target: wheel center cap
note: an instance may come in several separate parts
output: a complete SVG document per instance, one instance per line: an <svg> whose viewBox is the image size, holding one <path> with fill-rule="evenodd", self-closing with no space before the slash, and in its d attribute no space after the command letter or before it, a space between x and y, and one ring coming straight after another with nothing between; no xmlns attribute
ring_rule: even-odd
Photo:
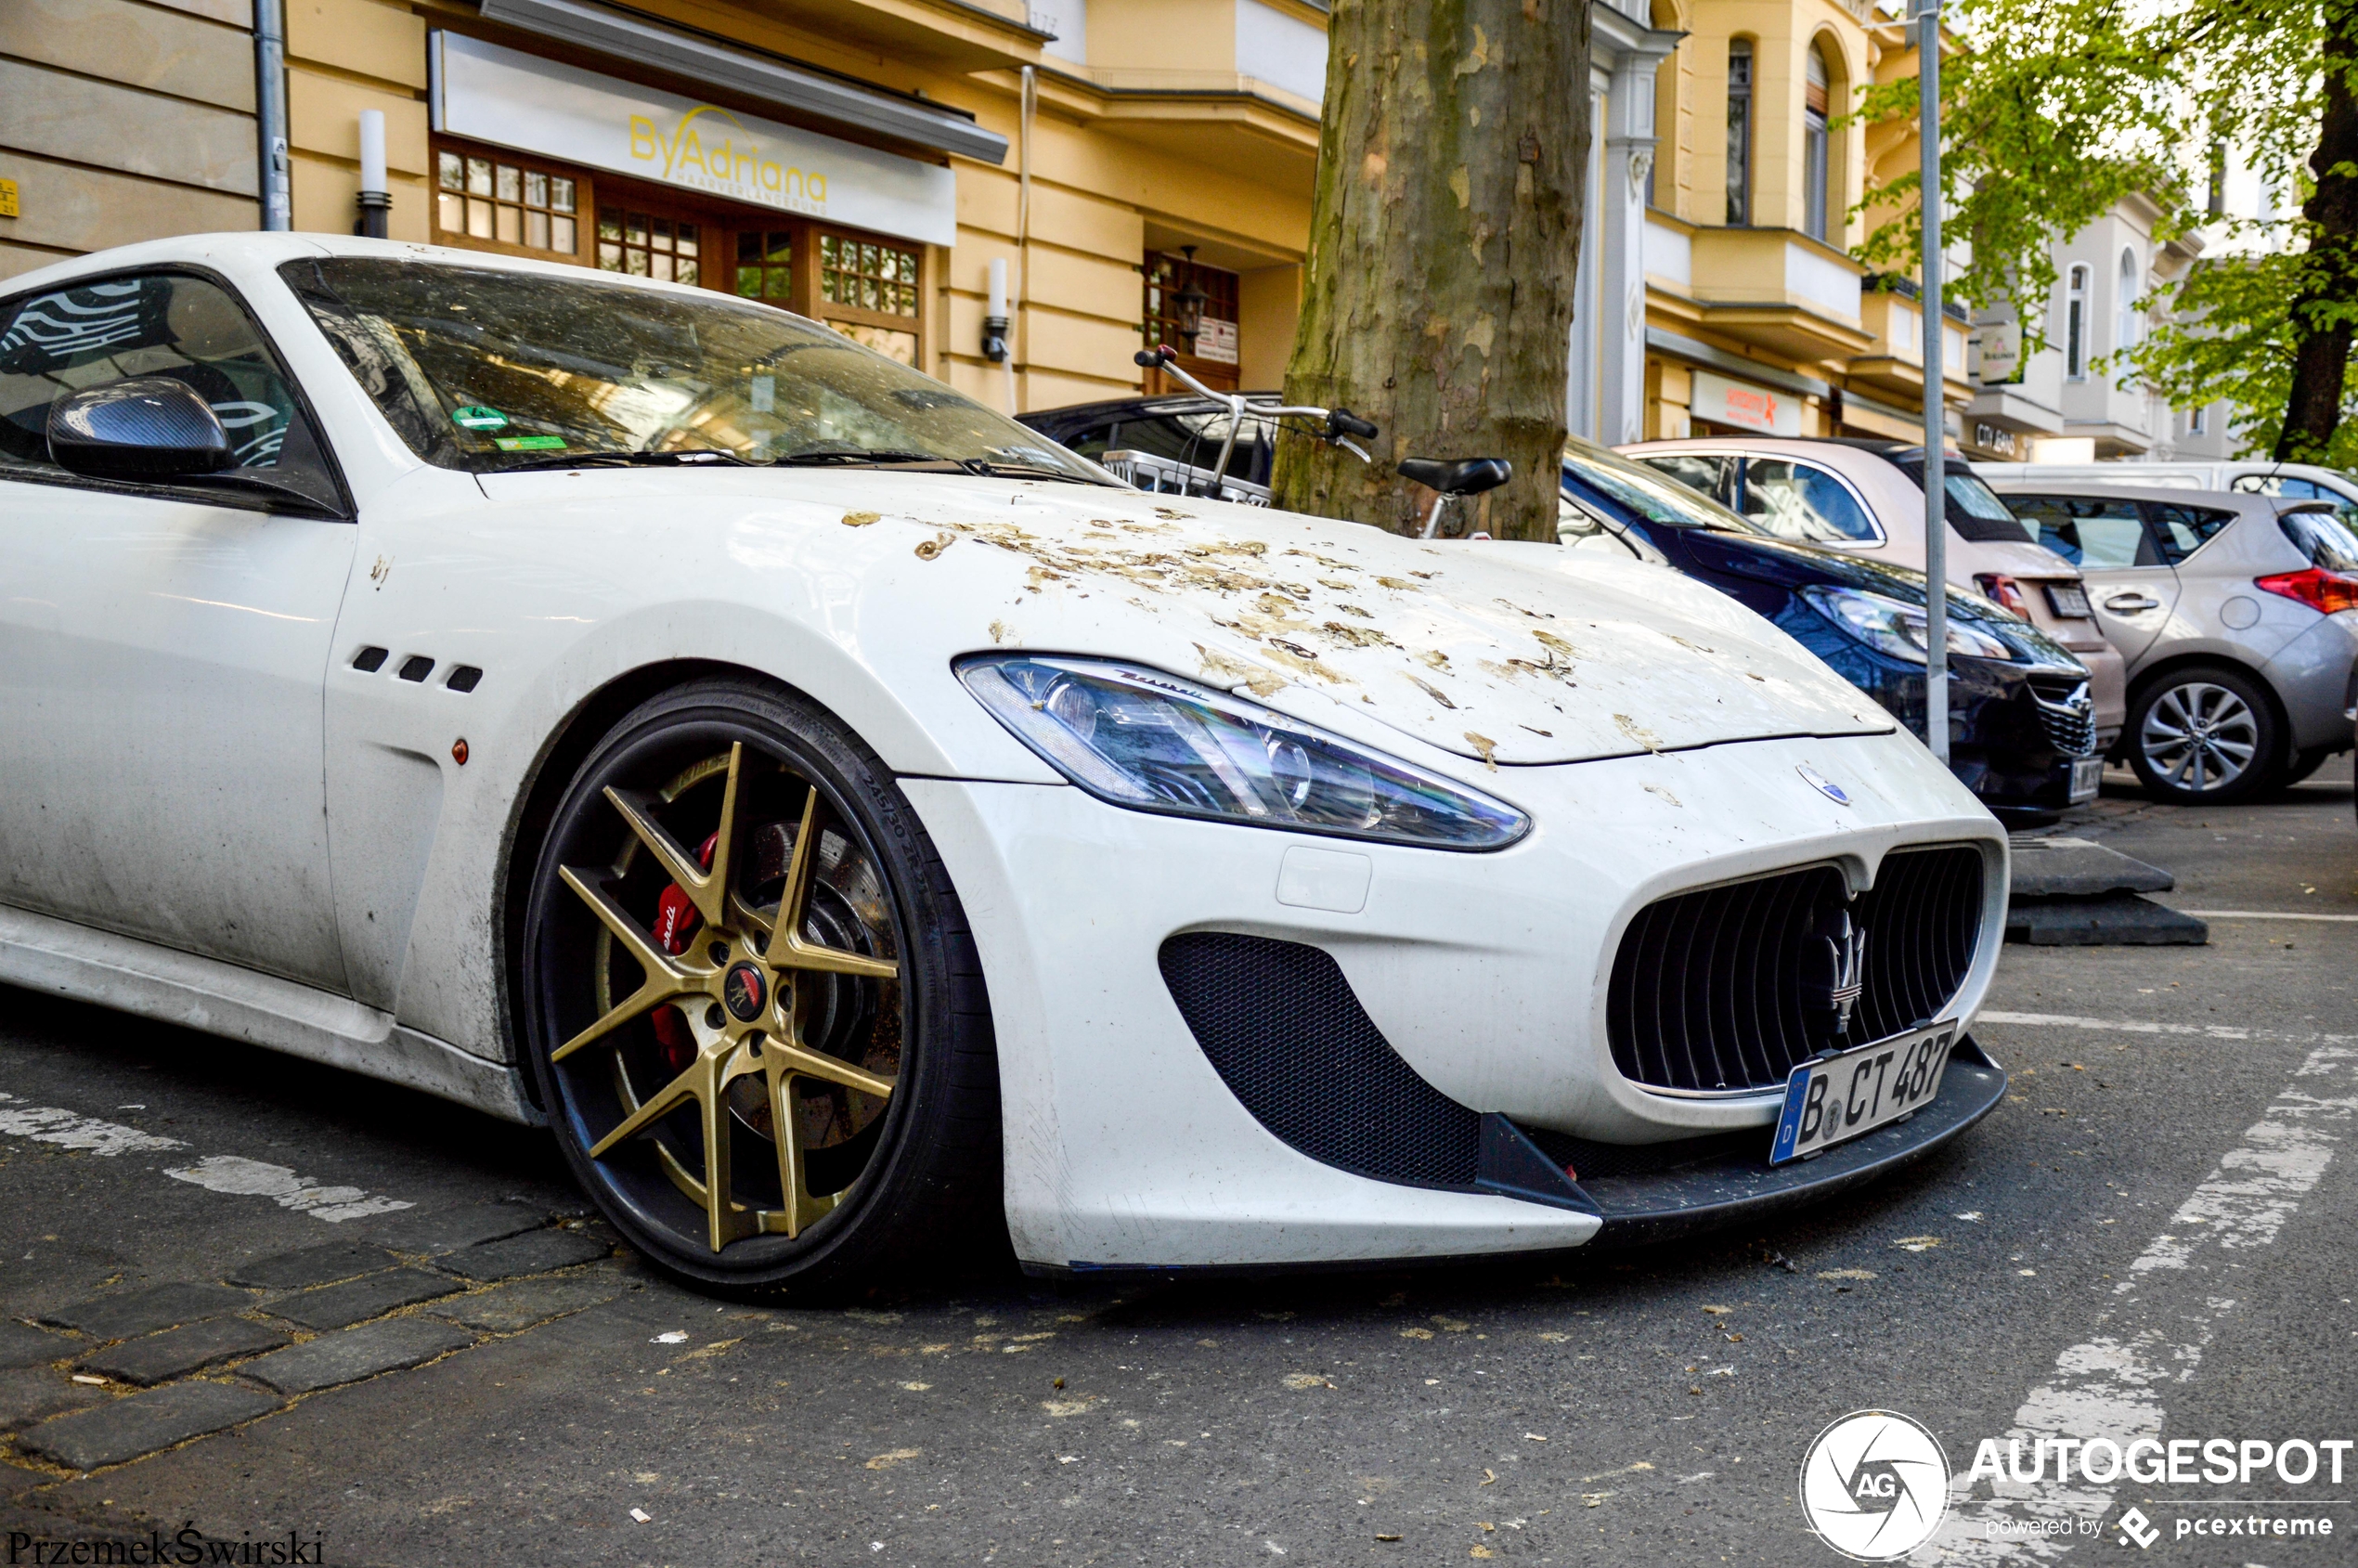
<svg viewBox="0 0 2358 1568"><path fill-rule="evenodd" d="M741 1023L752 1023L762 1016L770 997L769 985L761 971L751 963L741 961L727 970L722 982L722 1001L729 1013Z"/></svg>

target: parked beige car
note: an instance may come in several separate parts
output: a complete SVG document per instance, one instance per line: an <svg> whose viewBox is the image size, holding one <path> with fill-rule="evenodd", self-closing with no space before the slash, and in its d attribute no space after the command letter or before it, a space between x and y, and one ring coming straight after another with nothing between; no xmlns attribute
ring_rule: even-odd
<svg viewBox="0 0 2358 1568"><path fill-rule="evenodd" d="M2358 700L2358 539L2331 501L2054 477L2033 468L1998 482L2002 495L2041 538L2081 568L2102 628L2129 664L2131 720L2118 749L2157 798L2189 804L2222 803L2301 778L2352 743L2350 710Z"/></svg>
<svg viewBox="0 0 2358 1568"><path fill-rule="evenodd" d="M1716 436L1635 444L1618 449L1687 484L1781 537L1856 552L1922 571L1925 564L1922 447L1872 440ZM1946 460L1949 577L1952 585L1982 593L2028 620L2088 666L2099 755L2113 747L2126 719L2126 667L2095 619L2079 568L2041 545L1963 459L1951 453Z"/></svg>

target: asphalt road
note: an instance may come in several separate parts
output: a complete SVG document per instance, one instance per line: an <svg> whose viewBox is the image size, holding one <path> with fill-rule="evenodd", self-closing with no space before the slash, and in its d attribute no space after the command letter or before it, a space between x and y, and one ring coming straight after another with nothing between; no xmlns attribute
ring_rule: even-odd
<svg viewBox="0 0 2358 1568"><path fill-rule="evenodd" d="M287 1541L334 1563L1428 1563L1467 1562L1833 1564L1795 1502L1796 1470L1814 1433L1846 1411L1882 1406L1924 1422L1962 1471L1982 1439L2083 1422L2168 1438L2358 1438L2357 1162L2347 1135L2358 1093L2358 922L2215 919L2208 948L2007 949L1980 1038L2015 1077L2008 1102L1948 1151L1895 1179L1768 1225L1635 1253L1252 1281L1064 1286L998 1276L849 1311L716 1305L608 1251L544 1137L395 1090L186 1032L0 989L0 1347L36 1363L0 1375L0 1528L52 1539ZM531 1276L407 1306L367 1343L416 1366L307 1393L245 1393L272 1412L140 1459L77 1473L27 1415L81 1401L106 1416L134 1385L66 1380L107 1327L78 1304L173 1284L323 1278L367 1266L387 1301L470 1284L448 1270ZM2114 1523L2133 1505L2163 1531L2146 1556L2177 1563L2296 1564L2358 1562L2358 1454L2343 1482L2080 1485L2078 1505L2104 1532L2022 1544L2041 1505L1962 1495L1946 1561L2026 1562L2123 1551ZM2207 813L2152 807L2117 789L2068 827L2176 872L2181 908L2358 915L2358 849L2347 759L2276 800ZM2329 1538L2176 1538L2181 1519L2329 1517ZM235 1296L233 1331L276 1339L283 1286ZM376 1241L419 1267L396 1274L383 1251L254 1266L324 1244ZM21 1350L40 1319L97 1324ZM97 1455L136 1406L82 1430ZM281 1391L337 1378L285 1361ZM53 1110L142 1134L151 1144L38 1113ZM259 1360L213 1384L254 1390Z"/></svg>

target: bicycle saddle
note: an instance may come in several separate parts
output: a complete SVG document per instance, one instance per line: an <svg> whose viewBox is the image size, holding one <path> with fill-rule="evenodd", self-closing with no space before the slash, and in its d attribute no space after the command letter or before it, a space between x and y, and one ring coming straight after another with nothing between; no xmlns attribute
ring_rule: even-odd
<svg viewBox="0 0 2358 1568"><path fill-rule="evenodd" d="M1471 459L1454 461L1406 457L1398 462L1395 469L1401 475L1435 491L1453 496L1469 496L1491 490L1508 483L1513 473L1510 462L1501 459Z"/></svg>

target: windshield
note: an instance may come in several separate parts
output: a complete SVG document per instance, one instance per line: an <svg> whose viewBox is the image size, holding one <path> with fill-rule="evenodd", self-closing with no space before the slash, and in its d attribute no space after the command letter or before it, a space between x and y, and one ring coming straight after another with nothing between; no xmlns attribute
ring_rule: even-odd
<svg viewBox="0 0 2358 1568"><path fill-rule="evenodd" d="M806 465L918 464L1111 484L1099 470L943 384L819 325L753 302L547 275L436 263L348 257L286 264L280 272L404 440L426 461L478 473L592 460Z"/></svg>
<svg viewBox="0 0 2358 1568"><path fill-rule="evenodd" d="M1575 437L1567 442L1563 460L1564 482L1651 523L1675 527L1705 528L1754 535L1763 532L1745 519L1690 487L1652 469Z"/></svg>
<svg viewBox="0 0 2358 1568"><path fill-rule="evenodd" d="M1950 453L1944 460L1945 513L1953 531L1967 540L1977 542L2036 542L2013 512L1963 460ZM1924 476L1924 464L1921 458L1893 460L1921 493Z"/></svg>

